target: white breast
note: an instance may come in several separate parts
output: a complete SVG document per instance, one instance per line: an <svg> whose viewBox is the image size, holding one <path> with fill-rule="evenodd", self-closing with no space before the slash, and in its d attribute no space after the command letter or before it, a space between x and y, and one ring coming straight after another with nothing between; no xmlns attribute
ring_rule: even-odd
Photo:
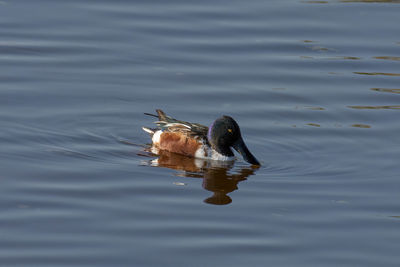
<svg viewBox="0 0 400 267"><path fill-rule="evenodd" d="M236 158L233 156L231 157L225 156L219 153L215 150L205 145L203 145L196 151L195 156L197 158L214 160L223 161L232 161Z"/></svg>

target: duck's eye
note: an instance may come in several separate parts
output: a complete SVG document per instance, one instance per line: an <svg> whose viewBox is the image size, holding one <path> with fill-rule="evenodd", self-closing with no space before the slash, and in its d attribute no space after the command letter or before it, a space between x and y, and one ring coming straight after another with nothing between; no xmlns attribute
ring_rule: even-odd
<svg viewBox="0 0 400 267"><path fill-rule="evenodd" d="M228 132L232 133L234 131L232 129L228 129Z"/></svg>

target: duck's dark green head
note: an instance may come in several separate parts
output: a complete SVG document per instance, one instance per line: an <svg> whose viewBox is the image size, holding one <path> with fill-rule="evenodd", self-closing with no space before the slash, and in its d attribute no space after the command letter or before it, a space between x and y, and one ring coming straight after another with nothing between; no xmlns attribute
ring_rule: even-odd
<svg viewBox="0 0 400 267"><path fill-rule="evenodd" d="M234 119L228 116L222 116L213 122L213 124L209 127L208 132L208 140L213 149L219 153L225 156L235 156L230 148L233 148L242 155L243 159L251 164L256 165L260 165L259 161L254 157L248 149L243 140L241 136L240 128Z"/></svg>

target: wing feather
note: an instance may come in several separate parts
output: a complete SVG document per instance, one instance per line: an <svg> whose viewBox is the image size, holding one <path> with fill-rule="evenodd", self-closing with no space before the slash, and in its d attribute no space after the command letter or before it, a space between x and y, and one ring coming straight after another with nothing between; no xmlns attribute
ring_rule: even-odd
<svg viewBox="0 0 400 267"><path fill-rule="evenodd" d="M175 119L167 115L161 110L157 108L157 115L146 113L144 114L151 116L158 117L158 121L155 122L160 129L172 132L179 132L187 134L188 136L206 139L207 134L208 130L208 127L197 123L192 123Z"/></svg>

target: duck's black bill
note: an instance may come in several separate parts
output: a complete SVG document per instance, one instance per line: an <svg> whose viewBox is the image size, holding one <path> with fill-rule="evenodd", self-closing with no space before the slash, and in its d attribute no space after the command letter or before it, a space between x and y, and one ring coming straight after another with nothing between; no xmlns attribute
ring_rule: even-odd
<svg viewBox="0 0 400 267"><path fill-rule="evenodd" d="M240 138L232 147L239 153L241 154L244 160L253 165L257 165L260 166L260 164L258 160L254 157L248 149L243 140Z"/></svg>

